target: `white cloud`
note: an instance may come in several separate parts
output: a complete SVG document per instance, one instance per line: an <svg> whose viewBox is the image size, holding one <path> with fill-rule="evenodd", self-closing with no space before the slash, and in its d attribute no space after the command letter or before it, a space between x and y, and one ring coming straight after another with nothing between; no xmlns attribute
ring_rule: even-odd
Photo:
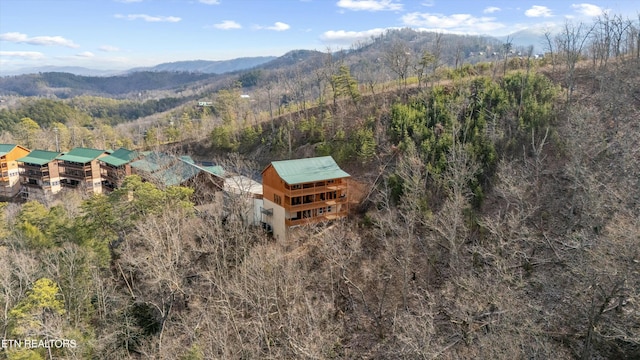
<svg viewBox="0 0 640 360"><path fill-rule="evenodd" d="M84 58L91 58L95 56L92 52L86 51L84 52L83 52L76 54L77 57Z"/></svg>
<svg viewBox="0 0 640 360"><path fill-rule="evenodd" d="M448 16L440 14L414 12L406 14L402 18L403 23L408 26L415 27L423 27L427 30L445 31L454 33L477 34L486 34L505 27L505 25L495 21L495 18L489 17L478 17L468 14L453 14Z"/></svg>
<svg viewBox="0 0 640 360"><path fill-rule="evenodd" d="M17 43L24 43L32 45L53 46L61 46L73 48L78 48L79 46L72 41L64 38L60 36L42 36L30 37L25 34L14 32L0 34L0 41L5 41Z"/></svg>
<svg viewBox="0 0 640 360"><path fill-rule="evenodd" d="M398 3L394 0L339 0L336 6L350 10L357 11L399 11L403 9L403 4Z"/></svg>
<svg viewBox="0 0 640 360"><path fill-rule="evenodd" d="M500 11L502 10L498 7L490 6L492 7L488 7L483 10L483 13L489 14Z"/></svg>
<svg viewBox="0 0 640 360"><path fill-rule="evenodd" d="M551 11L548 7L544 6L534 5L531 8L525 11L525 16L530 17L549 17L553 16Z"/></svg>
<svg viewBox="0 0 640 360"><path fill-rule="evenodd" d="M44 58L43 54L39 52L23 51L0 51L0 57L15 58L26 59L31 60L35 60Z"/></svg>
<svg viewBox="0 0 640 360"><path fill-rule="evenodd" d="M234 21L230 20L225 20L220 23L216 24L212 26L218 29L226 30L233 29L241 29L242 27L240 24Z"/></svg>
<svg viewBox="0 0 640 360"><path fill-rule="evenodd" d="M587 3L582 3L580 4L572 4L572 8L573 8L579 13L585 16L595 17L601 15L605 12L605 10L596 5L591 4Z"/></svg>
<svg viewBox="0 0 640 360"><path fill-rule="evenodd" d="M140 19L149 22L177 22L181 21L181 17L169 16L152 16L144 14L131 14L127 15L118 14L114 15L115 18L131 20L136 20Z"/></svg>
<svg viewBox="0 0 640 360"><path fill-rule="evenodd" d="M23 43L27 42L28 38L29 37L25 34L14 32L9 32L11 33L6 33L0 34L0 39L1 41L5 41L17 43Z"/></svg>
<svg viewBox="0 0 640 360"><path fill-rule="evenodd" d="M435 6L435 1L433 0L426 0L421 2L421 5L427 7L431 7Z"/></svg>
<svg viewBox="0 0 640 360"><path fill-rule="evenodd" d="M115 0L116 2L125 3L136 3L144 1L142 0Z"/></svg>
<svg viewBox="0 0 640 360"><path fill-rule="evenodd" d="M103 45L98 48L100 51L109 52L117 52L121 50L117 47L109 45Z"/></svg>
<svg viewBox="0 0 640 360"><path fill-rule="evenodd" d="M272 26L271 26L265 28L269 30L280 31L284 31L289 29L291 27L287 24L282 22L277 22Z"/></svg>
<svg viewBox="0 0 640 360"><path fill-rule="evenodd" d="M199 0L200 3L208 5L216 5L220 4L220 0Z"/></svg>
<svg viewBox="0 0 640 360"><path fill-rule="evenodd" d="M325 42L345 44L348 45L360 40L365 40L370 38L381 34L389 29L383 28L375 28L369 30L361 31L357 31L333 30L324 32L319 38Z"/></svg>

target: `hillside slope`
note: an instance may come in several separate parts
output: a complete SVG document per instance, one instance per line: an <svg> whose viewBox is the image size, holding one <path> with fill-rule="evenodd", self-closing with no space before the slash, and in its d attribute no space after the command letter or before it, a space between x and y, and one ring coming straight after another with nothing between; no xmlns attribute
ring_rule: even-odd
<svg viewBox="0 0 640 360"><path fill-rule="evenodd" d="M253 311L243 328L261 341L255 347L239 340L231 345L256 356L343 358L526 358L609 358L632 359L640 357L640 254L637 250L640 233L640 75L637 58L602 69L585 67L578 71L574 102L564 104L565 88L558 92L546 123L540 112L530 114L540 122L518 130L528 106L508 112L484 130L496 149L495 167L486 167L486 159L469 157L468 147L450 147L444 154L448 165L439 173L432 160L421 156L402 137L393 139L394 111L401 104L428 100L423 93L385 96L331 110L347 133L342 143L324 127L319 138L310 119L333 123L314 109L279 123L277 127L294 130L292 150L296 157L329 154L341 160L342 165L365 185L365 202L349 221L324 228L300 228L287 243L259 245L253 250L240 277L248 276L274 304L251 309L271 316L262 321ZM377 154L367 159L358 143L367 127L377 133ZM287 141L282 145L260 146L250 157L287 157ZM447 88L449 92L471 95L478 81L465 81ZM461 117L472 116L468 104L449 104ZM474 189L473 175L481 167L482 195ZM548 70L546 76L562 85L565 73ZM508 89L509 81L521 78L509 76L495 82ZM232 324L213 315L230 332ZM241 298L258 294L244 289ZM414 126L412 138L416 140L418 128ZM281 289L269 294L270 286Z"/></svg>
<svg viewBox="0 0 640 360"><path fill-rule="evenodd" d="M226 169L253 176L270 160L331 154L352 176L361 202L352 205L349 218L335 222L294 228L287 240L275 241L262 228L249 226L241 220L247 209L244 202L230 197L203 209L191 203L192 189L180 187L161 188L132 176L112 195L84 198L70 191L55 203L4 204L0 227L0 301L0 331L18 339L40 333L75 339L82 345L74 349L51 349L53 357L110 359L117 358L213 359L218 358L411 359L415 358L468 359L636 359L640 357L640 79L640 59L622 56L607 63L580 62L571 77L562 65L536 68L541 62L528 62L516 67L462 67L450 71L446 81L376 87L356 86L348 71L330 73L335 90L318 98L295 92L307 89L302 81L289 88L297 101L282 101L272 116L259 118L237 88L220 91L215 116L194 121L187 115L175 121L207 139L169 145L202 160L214 158ZM45 356L45 349L19 349L12 356ZM209 134L201 127L207 118L216 125ZM306 58L316 62L321 55L310 53Z"/></svg>

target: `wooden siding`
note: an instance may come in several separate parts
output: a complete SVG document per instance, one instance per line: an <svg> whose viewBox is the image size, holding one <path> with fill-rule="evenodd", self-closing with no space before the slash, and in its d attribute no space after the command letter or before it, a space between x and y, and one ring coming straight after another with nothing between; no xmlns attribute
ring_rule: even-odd
<svg viewBox="0 0 640 360"><path fill-rule="evenodd" d="M282 207L285 211L285 226L287 227L332 220L346 216L348 212L348 178L339 178L300 184L288 184L282 180L273 166L269 165L262 173L264 199L276 206ZM275 228L277 224L269 224Z"/></svg>
<svg viewBox="0 0 640 360"><path fill-rule="evenodd" d="M29 150L23 147L18 145L9 152L1 157L0 158L0 181L9 181L10 179L9 172L12 170L18 170L18 164L16 160L23 157L27 156L30 152Z"/></svg>
<svg viewBox="0 0 640 360"><path fill-rule="evenodd" d="M18 162L16 160L28 155L31 151L21 146L17 145L10 151L6 154L0 157L0 197L9 198L17 195L20 190L20 179Z"/></svg>

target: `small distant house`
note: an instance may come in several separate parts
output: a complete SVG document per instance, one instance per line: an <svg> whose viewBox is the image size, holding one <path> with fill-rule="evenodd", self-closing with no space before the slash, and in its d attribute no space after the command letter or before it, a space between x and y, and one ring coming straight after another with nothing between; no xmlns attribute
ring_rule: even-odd
<svg viewBox="0 0 640 360"><path fill-rule="evenodd" d="M103 150L78 147L62 155L58 159L58 163L60 170L61 183L63 187L75 189L80 189L86 192L87 194L102 193L102 184L101 169L99 159L110 154Z"/></svg>
<svg viewBox="0 0 640 360"><path fill-rule="evenodd" d="M121 148L108 155L99 158L101 169L103 191L109 192L121 186L125 177L132 174L131 163L134 160L139 156L137 152L123 148Z"/></svg>
<svg viewBox="0 0 640 360"><path fill-rule="evenodd" d="M61 154L57 152L41 150L33 150L26 156L18 159L20 172L20 180L22 197L28 199L34 199L49 200L52 195L58 193L62 188L58 162L58 158Z"/></svg>
<svg viewBox="0 0 640 360"><path fill-rule="evenodd" d="M15 144L0 144L0 198L10 198L15 196L20 192L19 168L17 159L21 158L29 154L29 149Z"/></svg>
<svg viewBox="0 0 640 360"><path fill-rule="evenodd" d="M262 211L262 220L266 226L271 228L275 237L279 239L286 238L288 229L295 226L331 220L347 216L348 211L347 207L348 181L350 175L341 169L331 156L281 161L274 161L262 171L263 195L264 205Z"/></svg>

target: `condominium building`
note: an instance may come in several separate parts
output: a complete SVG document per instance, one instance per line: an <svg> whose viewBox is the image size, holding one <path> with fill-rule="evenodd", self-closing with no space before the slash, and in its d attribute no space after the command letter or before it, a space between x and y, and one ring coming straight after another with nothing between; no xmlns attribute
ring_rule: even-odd
<svg viewBox="0 0 640 360"><path fill-rule="evenodd" d="M61 183L64 187L78 189L82 190L88 194L102 193L102 181L100 164L98 158L109 155L107 151L80 147L81 148L75 148L68 152L58 158L60 171Z"/></svg>
<svg viewBox="0 0 640 360"><path fill-rule="evenodd" d="M17 159L21 158L29 154L29 149L15 144L0 144L0 198L6 199L16 196L20 190L20 183L19 168Z"/></svg>
<svg viewBox="0 0 640 360"><path fill-rule="evenodd" d="M56 152L41 150L33 150L26 156L18 159L20 172L20 181L22 197L28 199L39 199L46 200L50 199L52 195L57 193L62 189L57 158L62 154Z"/></svg>
<svg viewBox="0 0 640 360"><path fill-rule="evenodd" d="M101 169L103 191L109 192L121 186L125 177L132 174L131 162L140 156L136 151L129 150L124 148L121 148L108 155L99 158Z"/></svg>

